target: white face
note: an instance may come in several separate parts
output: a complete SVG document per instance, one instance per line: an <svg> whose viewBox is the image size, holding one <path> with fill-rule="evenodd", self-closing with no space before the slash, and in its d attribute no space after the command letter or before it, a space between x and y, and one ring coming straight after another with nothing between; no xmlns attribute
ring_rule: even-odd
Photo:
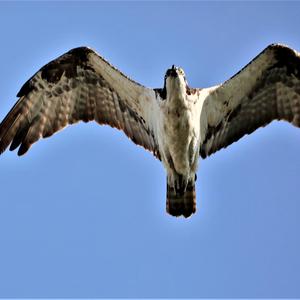
<svg viewBox="0 0 300 300"><path fill-rule="evenodd" d="M183 69L179 67L178 68L176 67L177 70L179 75L183 76L184 78L185 76L185 74Z"/></svg>

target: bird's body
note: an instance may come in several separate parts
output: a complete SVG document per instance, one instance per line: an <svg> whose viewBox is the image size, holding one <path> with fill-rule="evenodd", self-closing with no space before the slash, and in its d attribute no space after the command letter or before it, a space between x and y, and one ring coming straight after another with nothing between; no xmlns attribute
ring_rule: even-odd
<svg viewBox="0 0 300 300"><path fill-rule="evenodd" d="M185 86L179 86L178 88L174 87L172 90L173 92L168 95L166 99L160 102L161 111L162 115L160 119L160 132L162 133L159 139L159 145L162 153L163 161L166 166L171 158L172 164L177 173L188 175L193 170L193 167L198 160L199 147L200 112L197 108L197 99L195 99L194 95L186 95ZM178 84L179 79L169 79L174 81L173 85Z"/></svg>
<svg viewBox="0 0 300 300"><path fill-rule="evenodd" d="M189 217L196 209L195 185L199 154L204 158L236 141L245 135L275 120L285 120L300 128L300 54L286 46L273 44L269 46L238 73L223 84L207 88L189 88L183 70L174 66L166 71L163 88L155 89L147 88L128 78L91 49L83 47L73 49L43 67L25 83L18 94L19 99L0 125L0 153L4 152L9 145L11 151L19 147L18 154L24 155L32 144L42 137L48 137L68 125L81 121L87 122L94 120L100 124L107 124L122 130L135 143L152 152L163 164L167 173L167 211L172 215Z"/></svg>
<svg viewBox="0 0 300 300"><path fill-rule="evenodd" d="M186 202L187 208L182 207L184 197L188 184L194 191L195 177L198 163L200 140L200 127L199 92L188 94L186 90L186 82L183 73L180 74L181 69L173 67L171 72L175 75L166 77L166 89L172 91L166 94L166 99L159 98L160 116L157 120L158 122L158 131L157 131L159 150L161 155L161 159L167 172L167 191L169 191L167 198L167 210L173 214L178 215L187 210L188 215L191 211L195 211L195 196L194 192ZM175 189L176 193L172 193Z"/></svg>

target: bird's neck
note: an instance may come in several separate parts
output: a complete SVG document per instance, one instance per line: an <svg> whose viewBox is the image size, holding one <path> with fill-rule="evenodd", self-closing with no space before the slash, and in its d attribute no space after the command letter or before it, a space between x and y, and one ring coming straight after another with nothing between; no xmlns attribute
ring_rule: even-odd
<svg viewBox="0 0 300 300"><path fill-rule="evenodd" d="M167 85L166 89L167 88L166 92L167 100L168 101L170 106L175 106L177 107L186 106L186 84L178 80L173 80Z"/></svg>

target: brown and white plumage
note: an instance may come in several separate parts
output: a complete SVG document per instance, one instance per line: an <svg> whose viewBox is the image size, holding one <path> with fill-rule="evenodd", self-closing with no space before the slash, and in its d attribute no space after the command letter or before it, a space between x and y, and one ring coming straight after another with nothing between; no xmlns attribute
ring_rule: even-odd
<svg viewBox="0 0 300 300"><path fill-rule="evenodd" d="M130 139L149 150L159 157L159 153L153 133L153 129L149 125L148 116L144 109L146 107L151 109L152 91L132 81L113 67L91 49L84 47L80 47L72 50L46 65L24 84L17 96L21 97L0 125L0 154L10 145L10 151L19 147L18 154L23 155L33 143L42 137L48 137L69 124L73 124L79 121L87 122L94 120L100 124L106 124L123 130Z"/></svg>
<svg viewBox="0 0 300 300"><path fill-rule="evenodd" d="M300 54L286 46L273 44L269 46L238 73L223 84L208 88L197 89L188 87L183 70L174 66L166 72L164 87L160 89L146 88L130 79L116 69L91 49L83 47L73 49L43 67L25 83L18 94L19 99L0 125L0 154L10 146L11 151L19 147L18 154L23 155L33 143L42 137L48 137L68 125L81 121L87 122L94 120L100 124L106 124L122 130L132 141L150 151L162 162L167 172L167 210L171 215L188 217L196 211L195 192L195 184L199 153L204 158L236 141L245 135L275 120L285 120L300 128Z"/></svg>
<svg viewBox="0 0 300 300"><path fill-rule="evenodd" d="M265 126L274 120L284 120L289 122L298 127L300 126L300 58L299 53L283 45L274 44L269 46L238 73L230 79L215 88L211 88L209 94L204 103L204 108L202 112L203 126L206 130L201 145L200 153L203 158L225 147L238 140L246 134L250 134L260 127Z"/></svg>

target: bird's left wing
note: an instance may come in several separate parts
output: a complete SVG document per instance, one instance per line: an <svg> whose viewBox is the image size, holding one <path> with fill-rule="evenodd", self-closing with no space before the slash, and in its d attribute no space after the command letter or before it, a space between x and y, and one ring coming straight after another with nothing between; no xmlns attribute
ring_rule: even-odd
<svg viewBox="0 0 300 300"><path fill-rule="evenodd" d="M155 134L154 122L152 119L155 115L156 103L155 92L131 80L111 65L90 48L80 47L71 50L43 67L25 83L17 95L19 99L0 125L0 155L10 144L10 151L20 146L18 151L19 155L25 154L32 144L42 137L48 137L68 125L81 121L87 122L94 120L100 124L106 124L124 131L127 136L134 142L151 151L159 159L159 154Z"/></svg>
<svg viewBox="0 0 300 300"><path fill-rule="evenodd" d="M239 72L230 79L221 85L203 90L204 100L200 117L200 125L204 134L202 134L200 149L200 155L204 158L238 140L246 134L250 134L258 128L266 125L275 120L285 120L300 128L300 54L288 47L282 45L274 44L269 46Z"/></svg>

